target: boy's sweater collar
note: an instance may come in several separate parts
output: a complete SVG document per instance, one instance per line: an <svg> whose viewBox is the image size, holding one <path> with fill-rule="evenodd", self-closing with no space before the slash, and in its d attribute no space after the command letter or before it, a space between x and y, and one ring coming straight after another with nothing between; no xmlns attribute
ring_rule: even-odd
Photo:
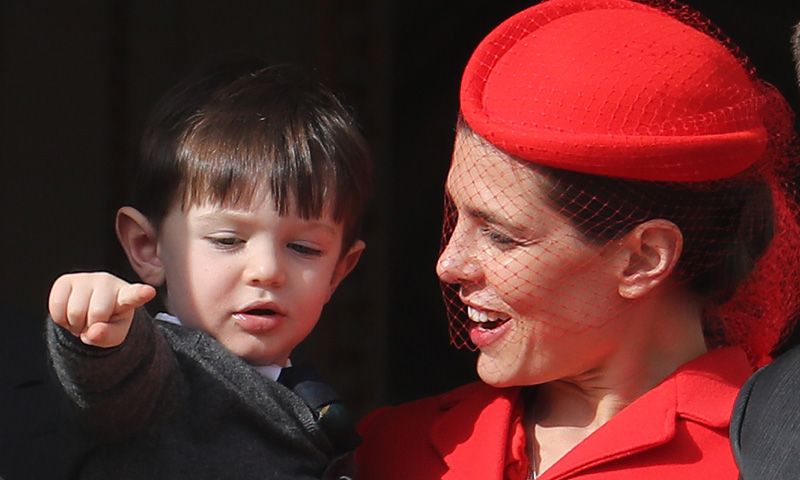
<svg viewBox="0 0 800 480"><path fill-rule="evenodd" d="M291 367L291 360L287 360L287 364L283 366L272 364L261 366L253 366L254 369L258 371L261 375L274 381L277 381L282 369L286 367ZM157 320L177 325L183 325L179 318L166 312L159 312L153 317Z"/></svg>

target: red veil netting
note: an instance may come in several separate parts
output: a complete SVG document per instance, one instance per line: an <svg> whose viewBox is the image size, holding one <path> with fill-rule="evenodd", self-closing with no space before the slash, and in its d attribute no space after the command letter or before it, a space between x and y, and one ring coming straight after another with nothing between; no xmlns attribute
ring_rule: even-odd
<svg viewBox="0 0 800 480"><path fill-rule="evenodd" d="M513 313L539 319L538 325L516 333L521 342L526 334L542 342L605 325L627 312L631 302L615 301L600 287L586 288L587 272L602 272L603 253L581 256L558 235L553 212L581 232L600 253L640 223L657 217L676 222L684 235L684 250L673 278L702 299L705 335L709 346L734 345L744 348L754 366L765 365L795 323L800 287L800 233L794 176L797 145L791 110L777 90L759 79L747 59L727 37L700 13L675 2L638 3L625 0L550 0L518 13L496 28L479 45L465 68L461 90L461 125L453 159L468 158L469 162L450 171L442 245L465 249L455 261L463 262L464 279L445 279L442 285L450 317L451 343L475 348L470 338L470 323L464 301L479 304L494 315L489 330ZM500 229L483 207L520 228ZM527 199L520 185L538 185ZM503 161L506 168L496 171L493 165ZM471 220L460 223L458 216L467 214ZM490 291L482 297L471 292Z"/></svg>

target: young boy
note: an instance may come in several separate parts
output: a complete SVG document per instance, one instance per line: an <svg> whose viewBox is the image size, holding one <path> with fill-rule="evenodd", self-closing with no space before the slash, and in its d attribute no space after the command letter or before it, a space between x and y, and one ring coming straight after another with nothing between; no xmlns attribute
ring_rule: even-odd
<svg viewBox="0 0 800 480"><path fill-rule="evenodd" d="M365 207L371 167L364 142L348 112L332 93L294 68L256 64L222 66L176 85L159 103L147 124L131 205L118 210L115 230L133 269L145 284L131 284L104 272L62 275L52 286L49 304L52 321L47 338L56 373L98 446L80 467L79 478L305 479L320 478L341 451L336 438L319 424L326 409L311 408L296 394L276 381L294 349L314 327L324 306L338 285L356 265L365 245L357 238L359 219ZM142 307L160 290L168 314L159 314L153 322Z"/></svg>

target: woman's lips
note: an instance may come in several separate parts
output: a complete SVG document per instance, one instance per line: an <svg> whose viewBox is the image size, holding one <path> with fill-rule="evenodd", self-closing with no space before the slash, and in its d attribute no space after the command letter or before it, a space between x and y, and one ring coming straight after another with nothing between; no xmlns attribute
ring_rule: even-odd
<svg viewBox="0 0 800 480"><path fill-rule="evenodd" d="M491 329L487 329L481 324L471 322L469 332L470 339L475 346L480 349L485 348L496 342L510 330L511 326L511 321L506 321Z"/></svg>
<svg viewBox="0 0 800 480"><path fill-rule="evenodd" d="M510 328L510 317L498 313L481 310L468 306L468 315L470 319L469 330L470 339L475 346L479 348L484 348L498 341Z"/></svg>

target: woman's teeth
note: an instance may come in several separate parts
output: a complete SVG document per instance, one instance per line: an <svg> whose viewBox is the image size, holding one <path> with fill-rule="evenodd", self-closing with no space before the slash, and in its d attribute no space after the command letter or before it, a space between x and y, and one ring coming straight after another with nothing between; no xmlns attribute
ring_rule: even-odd
<svg viewBox="0 0 800 480"><path fill-rule="evenodd" d="M509 320L510 317L495 313L490 313L476 309L472 307L468 306L467 311L468 316L471 321L480 324L480 328L490 330L495 328Z"/></svg>

